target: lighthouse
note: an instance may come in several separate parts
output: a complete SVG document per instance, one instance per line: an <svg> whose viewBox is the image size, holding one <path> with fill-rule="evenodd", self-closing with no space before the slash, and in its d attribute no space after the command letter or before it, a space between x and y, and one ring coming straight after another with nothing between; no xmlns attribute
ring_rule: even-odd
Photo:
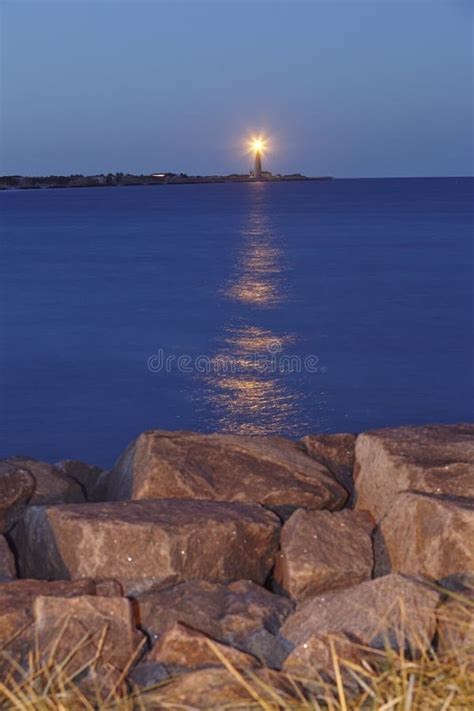
<svg viewBox="0 0 474 711"><path fill-rule="evenodd" d="M263 178L262 163L262 156L267 149L268 139L261 136L255 136L248 141L249 151L254 155L254 170L250 172L251 177L259 180Z"/></svg>
<svg viewBox="0 0 474 711"><path fill-rule="evenodd" d="M262 159L264 154L268 149L268 138L267 138L261 134L258 136L252 136L247 142L247 152L253 156L254 161L253 168L250 172L250 177L256 180L264 180L269 177L272 173L267 173L262 170Z"/></svg>
<svg viewBox="0 0 474 711"><path fill-rule="evenodd" d="M262 175L262 160L261 149L262 148L258 147L255 150L255 155L254 174L255 178L260 179Z"/></svg>

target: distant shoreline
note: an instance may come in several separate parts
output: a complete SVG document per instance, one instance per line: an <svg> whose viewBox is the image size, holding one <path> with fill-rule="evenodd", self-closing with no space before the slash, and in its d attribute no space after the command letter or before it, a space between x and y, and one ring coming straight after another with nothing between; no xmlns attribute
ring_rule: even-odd
<svg viewBox="0 0 474 711"><path fill-rule="evenodd" d="M55 176L39 177L17 176L0 176L0 191L31 190L73 188L108 187L119 187L192 184L243 183L268 182L274 183L283 182L294 182L348 180L366 181L395 180L474 180L474 176L463 175L457 176L395 176L373 177L341 177L337 178L333 176L306 176L298 174L290 175L275 176L256 179L247 175L241 176L189 176L175 175L174 179L157 179L148 175L144 176L124 175L124 179L111 182L101 182L97 179L110 176Z"/></svg>
<svg viewBox="0 0 474 711"><path fill-rule="evenodd" d="M193 176L185 174L166 173L162 174L139 175L116 173L115 174L86 176L81 175L61 176L0 176L0 190L18 189L22 190L41 189L79 188L92 187L111 187L157 185L198 184L221 183L264 182L325 181L335 179L331 176L323 176L309 177L298 173L285 175L266 174L259 178L249 175L234 174L226 176Z"/></svg>

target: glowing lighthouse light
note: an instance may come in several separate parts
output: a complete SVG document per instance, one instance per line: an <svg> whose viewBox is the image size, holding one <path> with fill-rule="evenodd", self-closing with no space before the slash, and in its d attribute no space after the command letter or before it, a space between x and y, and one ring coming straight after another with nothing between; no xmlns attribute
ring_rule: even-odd
<svg viewBox="0 0 474 711"><path fill-rule="evenodd" d="M262 136L257 136L251 138L249 142L249 146L250 152L254 154L254 177L258 179L262 177L262 156L265 151L268 150L268 140Z"/></svg>
<svg viewBox="0 0 474 711"><path fill-rule="evenodd" d="M252 149L256 152L263 152L266 147L266 140L265 140L261 138L255 138L257 139L253 139L251 145L252 145Z"/></svg>

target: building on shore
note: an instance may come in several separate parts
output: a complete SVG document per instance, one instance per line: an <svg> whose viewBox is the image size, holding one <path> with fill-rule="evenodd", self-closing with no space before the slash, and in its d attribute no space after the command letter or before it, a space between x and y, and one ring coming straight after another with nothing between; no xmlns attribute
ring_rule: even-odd
<svg viewBox="0 0 474 711"><path fill-rule="evenodd" d="M256 179L269 179L277 177L282 177L280 176L274 176L270 171L266 171L260 170L258 174L255 170L249 172L249 177Z"/></svg>

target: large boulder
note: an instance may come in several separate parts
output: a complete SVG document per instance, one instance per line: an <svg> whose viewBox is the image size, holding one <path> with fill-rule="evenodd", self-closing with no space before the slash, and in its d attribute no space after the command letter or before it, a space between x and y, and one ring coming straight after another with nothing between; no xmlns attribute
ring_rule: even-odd
<svg viewBox="0 0 474 711"><path fill-rule="evenodd" d="M395 504L380 522L380 530L391 571L416 576L421 576L437 580L458 574L474 573L474 499L459 497L412 493L402 493L397 496Z"/></svg>
<svg viewBox="0 0 474 711"><path fill-rule="evenodd" d="M439 594L423 584L405 578L399 575L391 574L347 589L330 592L307 600L298 605L296 611L288 617L281 629L281 634L296 647L306 644L311 637L322 637L329 634L336 635L344 635L354 643L382 649L388 644L397 649L401 648L408 649L414 654L428 648L434 635L436 626L436 607L439 601Z"/></svg>
<svg viewBox="0 0 474 711"><path fill-rule="evenodd" d="M72 677L88 666L100 666L110 665L122 672L132 662L144 640L136 628L132 604L126 598L116 597L101 597L93 595L67 597L38 596L33 603L33 614L35 625L35 635L40 656L44 659L54 656L55 663L63 666L65 673Z"/></svg>
<svg viewBox="0 0 474 711"><path fill-rule="evenodd" d="M6 532L13 527L22 510L22 507L31 497L35 488L35 480L32 474L22 467L3 461L0 464L0 533Z"/></svg>
<svg viewBox="0 0 474 711"><path fill-rule="evenodd" d="M408 491L465 498L474 496L474 424L458 424L454 425L433 425L375 430L360 435L356 442L355 484L357 495L356 509L369 511L378 522L396 506L396 498L402 492Z"/></svg>
<svg viewBox="0 0 474 711"><path fill-rule="evenodd" d="M374 563L371 534L373 526L370 516L365 513L348 510L333 513L326 511L306 511L300 508L284 524L281 535L281 549L278 555L274 577L277 586L293 598L300 600L331 590L348 587L370 579Z"/></svg>
<svg viewBox="0 0 474 711"><path fill-rule="evenodd" d="M168 626L161 637L143 661L147 665L153 663L162 665L170 676L186 671L209 667L222 666L222 656L236 669L247 669L254 668L259 666L257 659L253 656L227 645L217 642L204 633L180 622L176 622Z"/></svg>
<svg viewBox="0 0 474 711"><path fill-rule="evenodd" d="M276 637L280 627L293 608L291 601L275 594L244 579L227 585L210 583L202 580L193 580L162 590L151 590L138 596L135 601L142 627L148 634L152 642L161 639L168 625L179 622L192 627L220 642L234 647L255 656L267 666L278 666L290 649Z"/></svg>
<svg viewBox="0 0 474 711"><path fill-rule="evenodd" d="M257 505L217 502L179 500L166 500L114 502L44 507L29 507L13 532L18 555L19 570L23 577L58 579L104 576L114 578L122 584L126 593L135 594L152 587L168 586L188 579L201 578L216 582L228 582L244 578L263 584L273 566L278 545L280 522L274 514Z"/></svg>
<svg viewBox="0 0 474 711"><path fill-rule="evenodd" d="M306 455L298 444L280 437L248 437L216 434L208 435L180 432L150 431L142 434L128 448L120 458L109 476L108 497L115 500L177 498L259 503L284 515L299 507L314 509L340 509L349 495L326 467Z"/></svg>
<svg viewBox="0 0 474 711"><path fill-rule="evenodd" d="M336 478L350 493L352 499L354 488L353 473L355 458L355 449L356 435L351 433L338 433L336 434L327 434L307 435L301 439L301 443L308 455L325 466L333 473Z"/></svg>
<svg viewBox="0 0 474 711"><path fill-rule="evenodd" d="M30 458L20 457L14 457L0 461L0 482L4 475L14 477L15 472L21 472L25 483L22 487L29 491L28 495L23 495L23 500L28 499L28 503L32 505L63 503L79 503L85 501L85 496L79 482L63 473L51 464ZM34 488L27 484L24 472L34 479Z"/></svg>
<svg viewBox="0 0 474 711"><path fill-rule="evenodd" d="M16 569L14 557L12 552L5 537L0 534L0 583L7 582L16 579Z"/></svg>

